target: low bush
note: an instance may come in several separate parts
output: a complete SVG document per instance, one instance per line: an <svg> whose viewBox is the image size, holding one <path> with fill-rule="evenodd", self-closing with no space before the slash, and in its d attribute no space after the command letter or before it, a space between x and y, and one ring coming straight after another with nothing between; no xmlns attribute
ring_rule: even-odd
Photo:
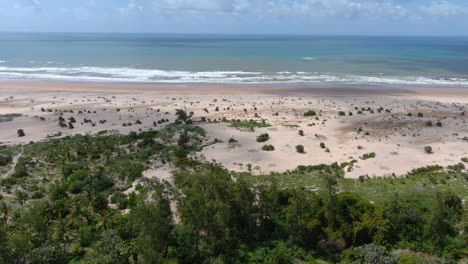
<svg viewBox="0 0 468 264"><path fill-rule="evenodd" d="M257 143L258 142L264 142L268 141L270 137L269 138L269 134L265 133L260 135L256 138Z"/></svg>

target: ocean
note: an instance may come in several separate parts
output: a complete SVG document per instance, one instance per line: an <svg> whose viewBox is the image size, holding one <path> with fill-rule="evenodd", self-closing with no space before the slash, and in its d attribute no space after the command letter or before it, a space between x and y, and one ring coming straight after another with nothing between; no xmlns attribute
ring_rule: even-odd
<svg viewBox="0 0 468 264"><path fill-rule="evenodd" d="M227 35L179 34L113 34L91 33L0 33L0 80L37 80L105 82L179 83L188 84L200 83L231 84L263 84L338 85L362 85L379 86L383 85L468 87L468 37L393 37L336 36Z"/></svg>

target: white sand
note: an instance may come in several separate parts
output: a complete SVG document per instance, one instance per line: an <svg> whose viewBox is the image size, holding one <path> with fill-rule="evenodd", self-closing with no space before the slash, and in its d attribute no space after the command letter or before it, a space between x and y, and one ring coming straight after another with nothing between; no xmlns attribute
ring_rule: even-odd
<svg viewBox="0 0 468 264"><path fill-rule="evenodd" d="M63 135L94 133L104 130L113 130L123 133L140 130L159 129L164 125L153 126L153 122L162 119L174 120L174 110L179 108L195 112L195 118L263 120L273 126L266 128L257 128L255 132L241 131L231 127L226 123L198 124L207 130L207 142L218 138L224 142L206 147L201 153L208 159L222 163L226 168L238 171L247 171L247 164L251 164L255 174L292 170L299 165L310 165L358 160L352 171L347 173L345 177L357 177L361 175L381 176L393 173L400 175L414 168L437 164L445 166L457 163L464 157L468 157L468 141L462 139L468 136L468 112L462 115L468 105L468 92L458 91L404 91L322 90L253 89L217 87L198 87L176 88L118 86L86 84L2 83L0 87L0 114L19 113L24 116L0 124L0 141L4 144L22 144L32 141L44 140L47 136L59 132ZM73 116L77 121L74 129L62 128L58 125L59 113L70 109L75 113L63 112L64 119ZM262 133L268 133L271 138L267 143L257 143L255 137ZM376 152L376 158L365 160L359 159L364 153ZM319 114L317 120L313 117L304 117L303 112L313 110ZM276 151L267 152L260 149L264 144L272 144ZM374 114L367 111L357 115L355 108L373 108ZM295 146L301 144L305 147L306 154L296 153ZM232 147L226 142L233 136L239 143ZM423 148L427 145L432 146L434 154L426 154ZM21 128L26 132L26 137L18 137L16 131ZM83 122L84 118L92 120L95 125ZM319 147L324 142L330 153ZM298 130L304 130L304 137L298 136ZM426 121L432 121L433 127L426 126ZM344 111L346 116L339 116L337 111ZM422 118L415 116L419 112L425 114ZM435 126L437 121L442 122L442 127ZM121 125L131 122L131 127ZM139 119L142 125L134 124ZM106 119L104 125L98 122ZM350 110L354 116L348 116ZM376 112L381 107L385 110ZM412 117L406 116L411 111Z"/></svg>

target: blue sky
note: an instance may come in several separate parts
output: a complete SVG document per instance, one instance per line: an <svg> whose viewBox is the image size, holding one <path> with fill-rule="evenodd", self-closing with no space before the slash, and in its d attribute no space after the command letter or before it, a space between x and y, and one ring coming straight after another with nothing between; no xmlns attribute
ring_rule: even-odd
<svg viewBox="0 0 468 264"><path fill-rule="evenodd" d="M468 0L301 0L0 0L0 31L95 32L146 32L169 33L205 33L256 34L325 34L390 35L468 35Z"/></svg>

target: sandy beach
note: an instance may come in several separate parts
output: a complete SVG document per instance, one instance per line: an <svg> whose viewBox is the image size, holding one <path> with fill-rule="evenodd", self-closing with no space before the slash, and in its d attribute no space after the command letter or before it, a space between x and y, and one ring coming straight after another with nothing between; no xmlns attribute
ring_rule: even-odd
<svg viewBox="0 0 468 264"><path fill-rule="evenodd" d="M438 164L444 166L459 163L460 159L468 156L468 126L467 122L468 91L436 89L427 90L421 89L326 89L250 87L225 87L221 85L173 86L158 86L130 84L67 83L49 82L0 82L0 115L17 114L22 115L0 122L0 143L9 145L40 141L47 138L78 134L94 134L105 130L123 133L161 128L166 120L173 121L176 108L194 112L195 122L207 131L207 143L217 140L217 144L208 144L200 155L209 161L213 160L234 171L246 171L250 168L256 175L291 170L300 165L312 165L337 162L341 163L356 160L351 168L347 169L346 177L356 178L362 175L374 176L401 175L415 168ZM252 130L233 127L231 120L247 121L252 120L265 126ZM256 141L257 136L268 132L269 140L263 143ZM72 117L76 120L71 130L68 126L60 126L60 116L66 125ZM274 151L260 150L266 144L274 146ZM303 145L305 153L297 153L296 145ZM18 137L17 129L24 129L25 137ZM425 151L426 145L432 147L432 154ZM368 153L375 153L375 157L365 158ZM308 111L315 112L315 115L305 116Z"/></svg>

